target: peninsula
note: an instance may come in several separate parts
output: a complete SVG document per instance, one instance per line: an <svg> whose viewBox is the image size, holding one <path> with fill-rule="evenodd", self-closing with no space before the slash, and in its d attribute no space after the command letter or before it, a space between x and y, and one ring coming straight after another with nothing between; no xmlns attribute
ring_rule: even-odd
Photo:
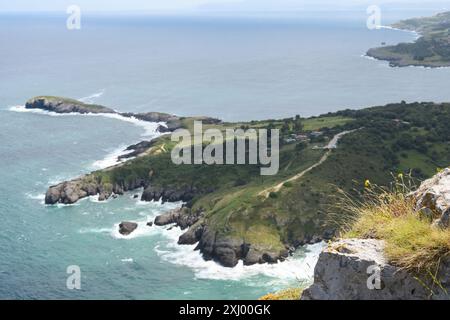
<svg viewBox="0 0 450 320"><path fill-rule="evenodd" d="M425 102L409 104L403 102L360 110L346 110L309 118L294 117L285 119L229 123L206 117L180 117L157 113L127 114L145 119L177 124L170 128L178 127L192 130L194 120L204 119L204 129L213 128L220 130L242 128L280 128L280 171L275 176L260 176L260 165L174 165L171 160L171 151L174 146L169 134L164 134L152 141L145 141L129 148L135 150L134 158L113 167L89 173L77 179L50 186L44 201L50 205L59 203L70 204L89 196L99 195L99 201L143 187L141 199L145 201L184 202L183 208L161 215L154 222L155 226L174 224L186 231L179 239L179 245L196 244L205 259L213 260L227 267L233 267L242 259L245 265L260 263L273 263L284 259L299 246L332 238L338 229L340 208L336 206L336 197L341 189L357 197L366 181L383 186L392 182L392 173L411 173L415 179L431 178L437 167L446 167L450 161L450 104ZM29 100L26 108L38 108L55 112L76 112L94 110L114 110L106 107L88 105L64 98L38 98ZM162 116L147 118L143 115L160 114Z"/></svg>
<svg viewBox="0 0 450 320"><path fill-rule="evenodd" d="M367 52L367 56L382 60L389 61L390 66L394 67L417 66L429 67L433 68L440 67L450 67L450 12L444 12L431 17L409 19L396 23L391 27L409 31L417 32L420 36L414 43L402 43L391 46L385 46L371 49Z"/></svg>

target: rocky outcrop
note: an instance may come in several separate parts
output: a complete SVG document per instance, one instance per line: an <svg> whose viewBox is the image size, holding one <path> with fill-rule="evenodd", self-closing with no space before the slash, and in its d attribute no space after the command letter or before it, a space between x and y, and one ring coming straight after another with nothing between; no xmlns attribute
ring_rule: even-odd
<svg viewBox="0 0 450 320"><path fill-rule="evenodd" d="M192 226L199 221L200 218L203 217L203 212L195 212L187 207L183 207L168 212L164 214L156 217L154 224L158 226L163 226L171 224L175 224L183 230L184 230Z"/></svg>
<svg viewBox="0 0 450 320"><path fill-rule="evenodd" d="M126 221L119 224L119 233L125 236L129 235L137 229L138 225L137 223L131 222L126 222Z"/></svg>
<svg viewBox="0 0 450 320"><path fill-rule="evenodd" d="M281 251L268 248L255 244L247 243L244 239L236 237L231 237L228 235L224 235L210 228L206 224L203 228L201 233L197 231L197 234L201 234L198 244L196 249L201 252L205 260L213 260L226 267L233 267L237 265L239 260L243 260L244 265L251 265L261 263L275 263L278 261L282 261L290 255L288 249L281 250Z"/></svg>
<svg viewBox="0 0 450 320"><path fill-rule="evenodd" d="M90 183L85 182L81 179L71 181L62 183L55 186L51 186L48 190L45 197L45 203L50 205L58 203L67 204L73 204L82 199L89 196L94 196L100 193L102 198L108 198L112 195L112 190L105 190L98 184L93 181Z"/></svg>
<svg viewBox="0 0 450 320"><path fill-rule="evenodd" d="M314 271L314 284L303 291L301 299L306 300L400 300L449 299L448 295L434 283L426 283L426 280L418 281L416 277L388 263L384 254L384 242L380 240L366 239L346 239L333 242L321 253ZM437 277L441 282L442 287L450 290L450 261L442 261L440 272Z"/></svg>
<svg viewBox="0 0 450 320"><path fill-rule="evenodd" d="M417 191L412 194L416 201L416 210L420 212L424 213L434 220L432 225L443 228L449 228L450 222L450 168L447 168L430 179L423 182Z"/></svg>
<svg viewBox="0 0 450 320"><path fill-rule="evenodd" d="M142 201L162 201L163 203L168 202L177 202L179 201L188 202L193 199L194 196L200 192L198 190L189 186L172 186L162 187L150 185L144 191L141 197Z"/></svg>
<svg viewBox="0 0 450 320"><path fill-rule="evenodd" d="M138 156L143 154L156 144L156 140L151 140L153 141L143 141L134 145L128 146L125 150L127 153L118 157L119 162L120 161L137 157Z"/></svg>
<svg viewBox="0 0 450 320"><path fill-rule="evenodd" d="M39 109L62 114L67 113L78 113L82 114L95 113L101 113L118 114L125 117L132 117L144 121L150 122L165 123L165 125L159 125L156 130L157 132L164 133L171 132L182 127L181 117L165 113L158 112L138 113L119 113L112 109L104 106L93 104L87 104L77 100L60 97L50 96L38 96L27 101L25 107L28 109ZM220 122L220 120L210 118L206 118L205 123Z"/></svg>
<svg viewBox="0 0 450 320"><path fill-rule="evenodd" d="M182 124L181 122L181 118L177 116L165 113L157 112L150 112L146 113L140 113L136 114L132 113L121 113L122 116L129 117L133 117L140 120L144 121L153 122L164 122L167 127L161 126L158 127L158 132L164 133L165 132L170 132L175 130L181 128Z"/></svg>
<svg viewBox="0 0 450 320"><path fill-rule="evenodd" d="M216 231L208 225L208 221L204 219L204 212L200 211L196 212L189 208L183 206L183 208L172 210L156 218L154 223L158 226L162 226L174 224L183 230L188 229L185 233L180 236L178 244L183 245L190 245L197 244L196 250L201 252L205 260L213 260L226 267L233 267L237 265L239 260L243 260L245 265L251 265L261 263L275 263L283 260L289 256L289 249L278 251L265 248L256 244L246 243L242 238L234 238Z"/></svg>
<svg viewBox="0 0 450 320"><path fill-rule="evenodd" d="M78 179L61 183L57 185L49 187L45 197L45 203L51 205L59 203L62 204L73 204L82 199L90 196L94 196L98 195L98 201L104 201L115 195L122 195L124 192L137 189L145 186L145 180L137 179L121 184L103 184L88 175Z"/></svg>
<svg viewBox="0 0 450 320"><path fill-rule="evenodd" d="M26 102L25 108L30 109L39 109L59 113L78 113L82 114L93 113L116 113L115 111L109 108L103 106L83 103L82 102L70 99L58 97L36 97Z"/></svg>

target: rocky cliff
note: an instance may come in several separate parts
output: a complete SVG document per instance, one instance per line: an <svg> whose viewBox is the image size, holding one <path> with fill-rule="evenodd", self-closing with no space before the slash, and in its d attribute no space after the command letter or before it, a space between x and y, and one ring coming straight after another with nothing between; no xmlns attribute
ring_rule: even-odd
<svg viewBox="0 0 450 320"><path fill-rule="evenodd" d="M385 250L385 241L373 239L342 239L331 243L321 254L315 269L313 285L304 291L301 298L305 300L370 300L374 299L379 300L450 299L450 255L445 246L439 252L439 263L436 271L429 271L429 274L413 274L389 262ZM447 168L421 184L417 190L407 197L415 204L414 215L431 223L431 232L438 230L443 233L449 232L450 194L450 168ZM390 232L397 232L395 229ZM420 248L413 248L414 251ZM415 235L407 235L411 237Z"/></svg>
<svg viewBox="0 0 450 320"><path fill-rule="evenodd" d="M413 275L387 262L384 253L384 242L380 240L366 239L342 239L332 243L321 253L314 272L314 284L302 292L301 300L407 300L446 299L450 298L437 284L417 278ZM442 264L438 278L442 287L448 291L450 290L450 260L446 259Z"/></svg>

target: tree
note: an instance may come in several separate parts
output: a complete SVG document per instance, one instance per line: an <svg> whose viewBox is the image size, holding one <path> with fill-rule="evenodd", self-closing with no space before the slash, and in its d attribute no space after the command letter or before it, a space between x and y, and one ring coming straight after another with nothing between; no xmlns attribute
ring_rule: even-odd
<svg viewBox="0 0 450 320"><path fill-rule="evenodd" d="M294 128L295 132L299 132L303 131L304 127L300 117L300 115L296 115L295 117L294 124Z"/></svg>

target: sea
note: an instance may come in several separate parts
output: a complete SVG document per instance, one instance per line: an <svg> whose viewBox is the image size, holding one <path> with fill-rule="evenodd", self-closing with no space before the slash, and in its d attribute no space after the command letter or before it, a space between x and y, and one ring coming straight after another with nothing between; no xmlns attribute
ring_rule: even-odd
<svg viewBox="0 0 450 320"><path fill-rule="evenodd" d="M287 261L272 265L222 267L212 261L204 261L194 246L179 246L176 242L182 231L176 228L145 226L157 215L181 205L143 202L136 198L143 190L136 190L115 199L99 203L94 196L69 206L45 206L43 197L48 186L115 164L117 157L128 145L157 137L155 124L115 116L91 115L59 115L47 112L25 110L24 105L29 98L39 95L57 95L105 105L119 111L134 112L159 111L182 115L204 115L232 121L291 117L298 114L307 117L348 108L354 109L402 101L450 101L450 69L390 68L387 63L364 57L367 49L380 45L414 41L417 34L386 28L371 30L366 27L367 12L361 11L310 12L259 14L158 15L147 13L108 14L100 13L82 15L81 30L67 30L65 13L0 13L0 299L255 299L267 293L290 287L303 287L312 282L314 267L324 243L301 247ZM433 14L433 10L411 11L387 10L382 21L386 25L403 18ZM130 237L123 237L118 232L118 224L125 220L138 221L139 227ZM67 285L72 265L79 267L81 277L79 290Z"/></svg>

